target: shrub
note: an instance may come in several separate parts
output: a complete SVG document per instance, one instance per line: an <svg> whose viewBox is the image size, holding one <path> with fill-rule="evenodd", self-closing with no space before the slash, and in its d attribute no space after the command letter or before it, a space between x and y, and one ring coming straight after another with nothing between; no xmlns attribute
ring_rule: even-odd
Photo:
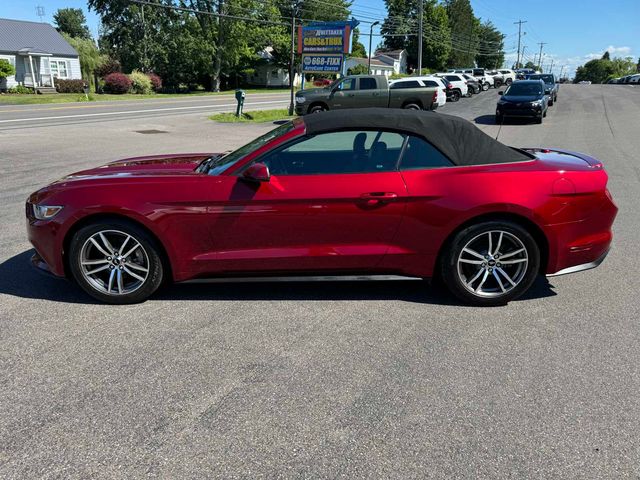
<svg viewBox="0 0 640 480"><path fill-rule="evenodd" d="M115 72L106 76L104 80L104 89L107 93L118 94L122 94L126 93L131 89L132 83L128 76L124 74Z"/></svg>
<svg viewBox="0 0 640 480"><path fill-rule="evenodd" d="M8 60L4 59L0 59L0 79L15 75L16 71L15 69Z"/></svg>
<svg viewBox="0 0 640 480"><path fill-rule="evenodd" d="M131 82L131 89L133 93L138 94L148 94L152 92L152 82L150 78L145 73L135 70L128 76Z"/></svg>
<svg viewBox="0 0 640 480"><path fill-rule="evenodd" d="M83 89L85 84L84 80L78 79L67 80L56 78L55 81L55 85L57 92L62 93L84 93Z"/></svg>
<svg viewBox="0 0 640 480"><path fill-rule="evenodd" d="M101 65L94 70L94 72L98 77L103 78L107 76L112 73L121 73L121 66L119 61L110 57L108 57Z"/></svg>
<svg viewBox="0 0 640 480"><path fill-rule="evenodd" d="M152 84L152 87L153 91L158 92L162 89L162 81L161 77L154 73L149 73L148 76Z"/></svg>
<svg viewBox="0 0 640 480"><path fill-rule="evenodd" d="M32 94L36 92L30 88L26 87L22 85L17 85L13 87L9 89L8 88L8 93L15 94Z"/></svg>

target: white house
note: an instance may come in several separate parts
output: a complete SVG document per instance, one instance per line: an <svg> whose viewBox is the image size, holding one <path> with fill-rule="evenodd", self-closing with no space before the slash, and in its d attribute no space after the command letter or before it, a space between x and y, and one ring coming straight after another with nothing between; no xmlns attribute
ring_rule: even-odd
<svg viewBox="0 0 640 480"><path fill-rule="evenodd" d="M253 72L245 76L245 80L248 85L264 87L289 87L289 75L288 68L283 68L274 64L273 48L268 46L257 54L264 62L255 67ZM294 84L299 85L301 78L297 73L294 77Z"/></svg>
<svg viewBox="0 0 640 480"><path fill-rule="evenodd" d="M407 73L407 54L405 50L400 50L386 51L378 50L371 58L371 74L376 75L381 75L390 76L393 74L402 74ZM368 65L368 58L355 58L353 57L346 60L346 66L347 70L359 64L366 66Z"/></svg>
<svg viewBox="0 0 640 480"><path fill-rule="evenodd" d="M55 86L55 78L68 79L82 79L78 53L69 44L50 24L0 18L0 59L8 60L16 69L16 74L0 81L0 90L11 88L19 84L42 91L53 90Z"/></svg>

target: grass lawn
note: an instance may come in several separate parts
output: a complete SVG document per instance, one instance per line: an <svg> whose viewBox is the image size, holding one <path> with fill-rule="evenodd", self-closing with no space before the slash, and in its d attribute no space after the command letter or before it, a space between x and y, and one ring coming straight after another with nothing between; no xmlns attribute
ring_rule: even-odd
<svg viewBox="0 0 640 480"><path fill-rule="evenodd" d="M272 110L263 110L247 112L244 112L241 117L236 117L234 113L220 113L210 116L209 119L217 122L226 123L259 123L290 119L295 118L295 115L292 116L288 115L288 109L274 109Z"/></svg>
<svg viewBox="0 0 640 480"><path fill-rule="evenodd" d="M25 94L0 94L0 105L53 104L60 103L87 102L86 97L82 94L53 94L47 95ZM197 96L224 95L233 95L235 90L220 92L203 92L203 91L188 93L164 94L138 95L140 94L89 94L89 101L99 101L148 100L168 98L185 98ZM289 92L289 89L248 89L244 91L248 94L283 93Z"/></svg>

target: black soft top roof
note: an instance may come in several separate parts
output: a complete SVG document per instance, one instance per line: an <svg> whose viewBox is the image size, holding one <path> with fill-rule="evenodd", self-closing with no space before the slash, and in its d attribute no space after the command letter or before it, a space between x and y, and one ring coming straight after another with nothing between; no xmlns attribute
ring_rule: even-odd
<svg viewBox="0 0 640 480"><path fill-rule="evenodd" d="M516 162L530 160L534 157L524 152L513 149L491 138L470 122L459 117L434 112L380 108L336 110L308 115L303 118L307 134L311 135L338 130L373 129L392 130L422 137L436 147L456 165L475 165Z"/></svg>

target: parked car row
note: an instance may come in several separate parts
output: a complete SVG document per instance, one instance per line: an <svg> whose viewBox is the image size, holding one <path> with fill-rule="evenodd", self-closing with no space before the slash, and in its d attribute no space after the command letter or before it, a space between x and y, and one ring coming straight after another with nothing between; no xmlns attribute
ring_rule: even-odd
<svg viewBox="0 0 640 480"><path fill-rule="evenodd" d="M611 79L605 83L609 84L633 84L637 85L640 84L640 74L635 74L633 75L629 75L622 77Z"/></svg>
<svg viewBox="0 0 640 480"><path fill-rule="evenodd" d="M502 124L507 117L532 118L539 124L543 123L543 118L547 116L548 108L557 102L559 89L559 85L553 74L530 74L526 80L517 80L504 91L498 92L501 96L497 103L495 118L497 124Z"/></svg>

